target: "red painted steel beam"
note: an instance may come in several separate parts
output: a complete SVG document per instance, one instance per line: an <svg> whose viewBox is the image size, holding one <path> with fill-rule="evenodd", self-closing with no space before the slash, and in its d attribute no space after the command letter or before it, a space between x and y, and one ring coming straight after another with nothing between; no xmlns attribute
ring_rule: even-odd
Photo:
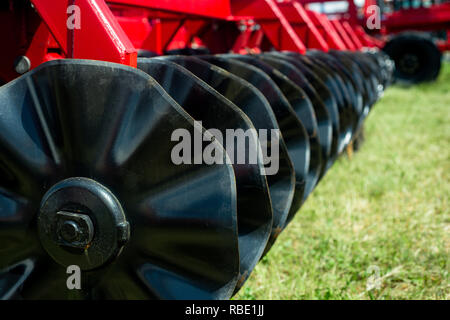
<svg viewBox="0 0 450 320"><path fill-rule="evenodd" d="M384 41L378 39L371 36L366 33L362 26L358 25L353 25L355 31L359 36L359 38L365 47L376 47L380 48L384 47L385 43Z"/></svg>
<svg viewBox="0 0 450 320"><path fill-rule="evenodd" d="M363 45L359 39L353 28L348 21L342 21L342 25L344 29L347 33L352 42L357 50L359 50L363 48Z"/></svg>
<svg viewBox="0 0 450 320"><path fill-rule="evenodd" d="M28 48L27 49L25 55L30 61L31 64L30 69L32 69L44 62L56 59L60 59L64 57L56 53L49 53L48 49L52 40L53 40L47 26L41 21L38 28L35 33Z"/></svg>
<svg viewBox="0 0 450 320"><path fill-rule="evenodd" d="M66 56L70 58L89 59L114 62L131 66L136 67L137 61L137 51L103 0L31 0L34 6L55 39ZM79 13L79 27L72 28L68 28L68 20L72 15ZM68 7L75 4L79 8L79 12L75 11L68 11Z"/></svg>
<svg viewBox="0 0 450 320"><path fill-rule="evenodd" d="M396 11L386 15L386 18L383 22L384 26L387 28L388 32L396 32L410 29L431 31L433 30L446 29L450 29L450 4L449 2L432 6L428 8L419 8Z"/></svg>
<svg viewBox="0 0 450 320"><path fill-rule="evenodd" d="M110 8L117 20L136 48L151 51L158 54L162 54L167 50L188 46L191 38L198 34L212 19L202 17L164 11L160 11L152 8L145 8L114 4L110 4Z"/></svg>
<svg viewBox="0 0 450 320"><path fill-rule="evenodd" d="M241 32L240 33L235 40L232 48L231 51L235 53L239 53L243 54L247 53L247 51L249 47L250 40L252 36L253 32L253 28L254 22L244 21L239 25L239 27Z"/></svg>
<svg viewBox="0 0 450 320"><path fill-rule="evenodd" d="M352 51L356 51L356 47L355 46L351 40L347 33L343 27L341 21L339 20L330 20L331 24L332 24L343 41L348 49Z"/></svg>
<svg viewBox="0 0 450 320"><path fill-rule="evenodd" d="M231 11L230 0L107 0L108 3L152 9L187 15L203 16L205 17L223 19L228 19L231 15Z"/></svg>
<svg viewBox="0 0 450 320"><path fill-rule="evenodd" d="M303 4L318 3L335 2L340 2L344 0L294 0L296 1Z"/></svg>
<svg viewBox="0 0 450 320"><path fill-rule="evenodd" d="M348 50L347 46L343 41L330 21L325 15L312 11L306 10L311 20L319 31L327 43L330 49L341 50Z"/></svg>
<svg viewBox="0 0 450 320"><path fill-rule="evenodd" d="M293 28L303 41L308 48L318 49L323 51L328 52L329 46L316 27L305 10L300 3L296 2L282 2L277 4L280 9Z"/></svg>
<svg viewBox="0 0 450 320"><path fill-rule="evenodd" d="M250 39L249 40L248 44L249 50L250 52L256 54L261 53L261 47L264 36L264 32L260 29L256 29L258 30L254 30Z"/></svg>
<svg viewBox="0 0 450 320"><path fill-rule="evenodd" d="M277 5L274 0L249 0L245 1L239 0L231 0L232 14L236 16L253 16L255 20L262 28L266 36L274 47L278 50L282 51L284 50L302 53L306 53L306 48L302 41L299 37Z"/></svg>
<svg viewBox="0 0 450 320"><path fill-rule="evenodd" d="M147 41L149 42L154 41L154 43L152 43L152 47L160 43L160 39L157 39L157 33L155 31L152 38L151 34L154 28L156 28L156 22L152 24L149 20L146 15L125 16L117 15L116 13L115 17L118 22L124 31L129 37L134 47L140 49L144 47L144 42Z"/></svg>

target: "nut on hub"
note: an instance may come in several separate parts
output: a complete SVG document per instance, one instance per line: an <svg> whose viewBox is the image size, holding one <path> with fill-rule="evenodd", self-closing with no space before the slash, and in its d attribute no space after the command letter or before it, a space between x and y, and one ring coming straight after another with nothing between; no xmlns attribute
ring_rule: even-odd
<svg viewBox="0 0 450 320"><path fill-rule="evenodd" d="M94 232L94 228L93 223L89 216L84 214L66 212L62 211L57 213L57 232L58 238L60 245L77 248L83 249L87 248L90 244L93 238Z"/></svg>
<svg viewBox="0 0 450 320"><path fill-rule="evenodd" d="M38 218L38 230L41 243L49 255L62 266L77 265L83 270L92 270L108 263L118 256L130 237L130 228L121 205L118 200L109 189L94 180L86 178L71 178L59 182L48 191L43 198Z"/></svg>

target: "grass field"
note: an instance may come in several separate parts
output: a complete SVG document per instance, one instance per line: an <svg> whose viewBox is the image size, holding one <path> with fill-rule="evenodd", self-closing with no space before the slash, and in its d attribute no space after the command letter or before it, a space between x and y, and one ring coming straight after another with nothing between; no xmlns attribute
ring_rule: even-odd
<svg viewBox="0 0 450 320"><path fill-rule="evenodd" d="M450 299L449 265L450 231L450 63L446 63L437 83L420 85L411 88L391 87L373 110L366 123L366 140L360 151L350 160L343 156L329 172L266 257L259 263L249 280L235 298L240 299Z"/></svg>

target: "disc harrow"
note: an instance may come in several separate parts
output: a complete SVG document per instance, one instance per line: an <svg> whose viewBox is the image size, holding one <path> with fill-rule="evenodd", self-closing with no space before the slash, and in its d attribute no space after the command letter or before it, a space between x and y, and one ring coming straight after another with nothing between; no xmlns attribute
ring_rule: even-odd
<svg viewBox="0 0 450 320"><path fill-rule="evenodd" d="M104 62L65 60L48 62L1 88L0 146L2 179L0 189L2 243L9 245L1 251L2 284L12 283L18 269L29 274L20 289L6 284L1 295L12 296L11 289L24 298L66 298L64 266L76 264L89 274L83 289L73 298L228 298L240 288L264 253L272 246L279 234L293 218L319 180L352 139L365 115L360 104L370 109L375 100L368 92L386 84L379 72L375 76L362 70L384 70L379 60L363 55L342 55L347 64L350 56L358 71L353 77L340 71L340 56L314 54L301 58L294 53L272 53L248 56L225 55L211 56L168 56L138 59L138 70ZM223 164L172 164L169 158L175 143L171 140L172 132L183 127L194 135L214 127L225 136L225 129L280 129L280 135L272 142L280 146L279 169L276 174L264 175L264 163L261 157L256 164L229 164L226 144L212 141L215 148L223 150ZM89 248L79 248L53 241L56 233L60 242L61 227L46 214L47 201L56 208L52 211L82 212L93 220L95 232ZM111 200L97 199L92 190L100 194L106 192L115 198L131 229L129 238L111 248L103 237L112 237L100 225L107 225L114 209L98 204ZM258 137L253 137L245 147L246 154L253 148L262 153ZM362 92L357 84L362 82L372 85ZM37 292L33 288L44 283L48 290ZM137 278L124 271L135 269ZM352 100L349 91L359 93ZM203 127L196 126L194 120L201 121Z"/></svg>
<svg viewBox="0 0 450 320"><path fill-rule="evenodd" d="M0 299L229 299L242 287L257 264L276 242L279 235L297 215L301 215L301 207L341 154L358 138L365 119L392 80L392 62L381 51L309 50L305 52L272 49L258 52L211 54L207 49L173 48L170 56L148 51L134 66L98 60L65 58L44 62L0 87ZM76 291L68 287L68 272L79 269L81 277ZM34 1L38 9L40 1Z"/></svg>

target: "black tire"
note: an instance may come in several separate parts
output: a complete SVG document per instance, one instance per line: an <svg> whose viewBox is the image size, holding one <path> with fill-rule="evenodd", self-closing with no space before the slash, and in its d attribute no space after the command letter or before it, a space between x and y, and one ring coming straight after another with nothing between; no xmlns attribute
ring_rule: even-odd
<svg viewBox="0 0 450 320"><path fill-rule="evenodd" d="M395 36L384 46L383 51L387 53L395 63L395 71L394 76L397 81L404 84L414 84L422 82L432 81L436 80L440 72L442 55L430 36L424 33L416 32L406 32Z"/></svg>

